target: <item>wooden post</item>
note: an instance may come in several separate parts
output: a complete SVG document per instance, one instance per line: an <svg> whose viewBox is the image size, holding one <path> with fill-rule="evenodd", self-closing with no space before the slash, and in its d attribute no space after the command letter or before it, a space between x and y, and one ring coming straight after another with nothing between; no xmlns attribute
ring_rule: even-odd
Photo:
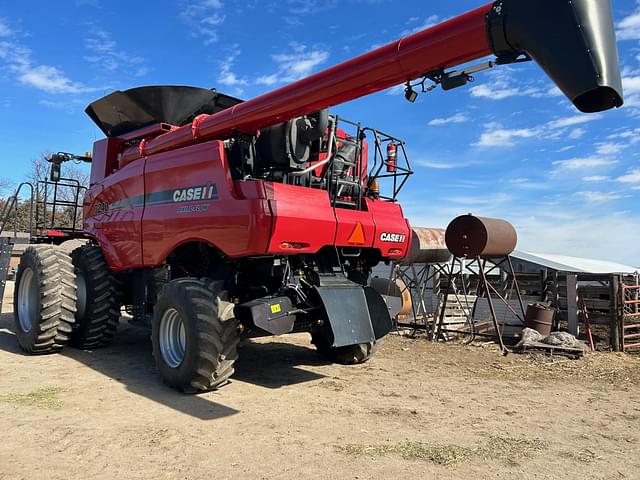
<svg viewBox="0 0 640 480"><path fill-rule="evenodd" d="M568 329L571 334L575 336L579 336L578 315L577 286L577 274L567 274L566 286L567 294Z"/></svg>
<svg viewBox="0 0 640 480"><path fill-rule="evenodd" d="M549 298L548 279L548 271L548 269L540 270L540 300L543 302L547 302Z"/></svg>
<svg viewBox="0 0 640 480"><path fill-rule="evenodd" d="M612 275L610 281L610 344L614 352L619 352L622 350L620 329L619 304L619 277L615 275Z"/></svg>

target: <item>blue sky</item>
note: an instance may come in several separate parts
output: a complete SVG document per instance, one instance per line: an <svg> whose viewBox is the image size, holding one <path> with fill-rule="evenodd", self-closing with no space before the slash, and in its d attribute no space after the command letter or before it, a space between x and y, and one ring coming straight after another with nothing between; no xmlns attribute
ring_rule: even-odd
<svg viewBox="0 0 640 480"><path fill-rule="evenodd" d="M438 2L367 0L297 0L232 2L227 0L204 0L144 2L93 0L46 1L16 2L0 1L0 177L14 181L25 177L30 160L46 151L86 152L101 134L82 111L89 102L111 91L149 84L183 84L210 87L247 99L482 4L476 1ZM405 212L415 226L445 226L455 215L469 213L506 218L518 226L521 250L595 257L640 266L640 1L613 0L627 103L623 109L590 116L580 115L534 64L505 67L480 75L468 87L448 92L436 91L422 97L411 106L397 89L381 93L334 108L337 113L405 139L416 173L401 196Z"/></svg>

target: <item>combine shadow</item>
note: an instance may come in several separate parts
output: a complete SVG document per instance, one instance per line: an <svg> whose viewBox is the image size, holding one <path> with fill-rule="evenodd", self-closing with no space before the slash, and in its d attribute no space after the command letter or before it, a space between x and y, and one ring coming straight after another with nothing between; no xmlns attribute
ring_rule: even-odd
<svg viewBox="0 0 640 480"><path fill-rule="evenodd" d="M258 343L251 341L247 341L240 344L239 358L236 364L236 371L233 379L267 388L274 389L307 382L317 380L326 376L300 368L300 366L317 366L328 365L328 362L322 360L312 346L308 348L293 344L274 341L272 342Z"/></svg>
<svg viewBox="0 0 640 480"><path fill-rule="evenodd" d="M202 420L213 420L235 415L239 411L211 400L211 394L203 395L186 395L173 390L162 383L155 368L148 329L129 325L126 321L122 321L114 343L109 347L92 351L83 351L67 347L61 354L125 385L128 391L144 397L180 412ZM322 378L324 376L295 367L302 365L323 365L312 348L306 348L285 343L257 343L249 341L241 344L240 357L236 365L236 373L231 380L253 384L267 388L278 388L288 385L297 384ZM5 313L0 316L0 350L16 355L28 357L18 346L13 330L13 313Z"/></svg>

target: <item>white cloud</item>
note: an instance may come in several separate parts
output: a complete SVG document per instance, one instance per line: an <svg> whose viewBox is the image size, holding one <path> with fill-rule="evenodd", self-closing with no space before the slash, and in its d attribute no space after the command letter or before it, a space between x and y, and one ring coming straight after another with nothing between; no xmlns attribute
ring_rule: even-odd
<svg viewBox="0 0 640 480"><path fill-rule="evenodd" d="M601 182L605 182L610 180L610 177L606 176L599 175L595 175L593 176L589 176L585 177L582 179L584 182L595 183Z"/></svg>
<svg viewBox="0 0 640 480"><path fill-rule="evenodd" d="M635 12L622 20L618 23L617 27L618 27L617 33L619 40L640 40L640 7Z"/></svg>
<svg viewBox="0 0 640 480"><path fill-rule="evenodd" d="M624 76L623 79L623 87L626 94L635 94L640 93L640 76Z"/></svg>
<svg viewBox="0 0 640 480"><path fill-rule="evenodd" d="M515 217L514 222L518 231L519 242L518 249L529 251L534 251L614 261L627 265L640 266L640 243L637 238L640 227L640 219L625 213L614 213L602 214L593 203L588 203L582 208L576 207L574 216L567 218L546 218L542 215Z"/></svg>
<svg viewBox="0 0 640 480"><path fill-rule="evenodd" d="M489 80L485 83L473 87L469 90L472 96L478 98L483 98L496 101L514 97L528 96L538 98L549 96L551 90L547 89L542 89L536 86L530 84L526 85L521 82L516 80L509 69L503 68L490 72L487 76Z"/></svg>
<svg viewBox="0 0 640 480"><path fill-rule="evenodd" d="M421 31L432 27L436 25L440 22L440 17L437 15L432 15L428 17L423 22L416 26L401 32L401 36L405 36L416 33ZM415 21L419 21L419 17L414 17L407 23L414 23Z"/></svg>
<svg viewBox="0 0 640 480"><path fill-rule="evenodd" d="M575 128L569 133L568 137L573 140L577 140L581 138L586 134L586 130L582 128Z"/></svg>
<svg viewBox="0 0 640 480"><path fill-rule="evenodd" d="M85 48L91 53L84 59L97 67L112 71L121 70L132 71L134 75L138 77L146 75L149 70L144 57L119 50L117 43L109 32L100 29L92 26L90 35L85 41Z"/></svg>
<svg viewBox="0 0 640 480"><path fill-rule="evenodd" d="M619 153L625 149L628 145L617 143L600 143L596 145L596 150L599 155L615 155Z"/></svg>
<svg viewBox="0 0 640 480"><path fill-rule="evenodd" d="M563 147L558 150L557 149L557 153L562 153L576 148L574 145L571 145Z"/></svg>
<svg viewBox="0 0 640 480"><path fill-rule="evenodd" d="M616 192L606 192L586 191L577 192L577 195L583 198L587 201L593 203L601 203L613 201L624 197Z"/></svg>
<svg viewBox="0 0 640 480"><path fill-rule="evenodd" d="M464 123L469 121L469 119L464 113L458 113L452 116L443 118L437 118L432 120L427 124L430 126L441 126L451 124L459 124Z"/></svg>
<svg viewBox="0 0 640 480"><path fill-rule="evenodd" d="M557 139L561 138L569 127L597 120L603 117L600 115L581 115L556 119L542 125L535 126L530 128L512 129L505 129L500 125L495 123L485 124L485 131L474 145L480 147L506 147L515 145L516 140L537 137L544 139ZM568 137L573 140L581 138L586 133L584 129L578 128L569 133Z"/></svg>
<svg viewBox="0 0 640 480"><path fill-rule="evenodd" d="M586 157L582 158L574 158L566 160L556 161L552 163L562 170L574 170L589 169L608 166L618 163L617 160L598 157Z"/></svg>
<svg viewBox="0 0 640 480"><path fill-rule="evenodd" d="M622 78L623 83L623 87L625 95L625 106L628 108L640 108L640 76L636 75L627 75Z"/></svg>
<svg viewBox="0 0 640 480"><path fill-rule="evenodd" d="M636 169L631 171L627 174L618 178L617 180L622 183L629 184L639 184L640 186L640 169Z"/></svg>
<svg viewBox="0 0 640 480"><path fill-rule="evenodd" d="M277 63L277 72L273 74L258 77L255 82L260 85L265 85L270 86L275 84L295 81L307 76L317 67L327 61L329 57L329 52L324 50L318 49L310 50L304 45L296 43L289 44L293 48L293 53L289 53L277 54L272 56L273 60Z"/></svg>
<svg viewBox="0 0 640 480"><path fill-rule="evenodd" d="M241 53L238 44L231 46L228 54L220 63L220 69L217 80L219 84L232 88L232 92L227 92L240 98L244 93L244 87L250 84L248 80L237 75L233 70L234 65L237 58Z"/></svg>
<svg viewBox="0 0 640 480"><path fill-rule="evenodd" d="M223 12L223 2L220 0L189 0L191 1L181 3L184 9L180 14L180 18L190 29L192 36L202 38L205 45L209 45L218 41L218 29L224 22L226 18Z"/></svg>
<svg viewBox="0 0 640 480"><path fill-rule="evenodd" d="M443 162L437 162L429 160L418 159L413 161L414 164L422 167L435 169L440 170L445 170L461 168L466 167L469 163L462 163L462 164Z"/></svg>
<svg viewBox="0 0 640 480"><path fill-rule="evenodd" d="M283 1L279 3L279 8L285 11L284 20L287 24L294 26L302 25L303 22L301 18L308 15L316 15L320 12L335 8L338 4L338 0L286 0L286 6Z"/></svg>
<svg viewBox="0 0 640 480"><path fill-rule="evenodd" d="M11 36L13 33L11 29L7 23L2 19L0 19L0 38L7 37Z"/></svg>
<svg viewBox="0 0 640 480"><path fill-rule="evenodd" d="M635 128L612 134L607 137L609 139L627 139L632 144L640 142L640 128Z"/></svg>
<svg viewBox="0 0 640 480"><path fill-rule="evenodd" d="M514 139L523 139L535 137L539 134L539 130L535 129L512 129L490 128L482 134L479 140L475 145L481 147L492 147L513 146L515 143Z"/></svg>
<svg viewBox="0 0 640 480"><path fill-rule="evenodd" d="M16 42L0 41L0 59L4 65L7 71L14 75L17 80L24 85L35 88L48 93L61 94L77 94L95 91L96 89L87 86L79 82L74 81L67 77L63 71L54 66L35 63L32 58L32 54L31 50Z"/></svg>
<svg viewBox="0 0 640 480"><path fill-rule="evenodd" d="M550 122L546 125L550 129L560 129L582 124L590 122L602 118L602 116L598 114L594 114L590 115L578 115L557 119Z"/></svg>
<svg viewBox="0 0 640 480"><path fill-rule="evenodd" d="M44 65L40 65L23 69L20 73L18 77L21 83L41 90L50 93L66 93L75 94L87 92L93 90L81 84L72 81L62 72L55 67Z"/></svg>

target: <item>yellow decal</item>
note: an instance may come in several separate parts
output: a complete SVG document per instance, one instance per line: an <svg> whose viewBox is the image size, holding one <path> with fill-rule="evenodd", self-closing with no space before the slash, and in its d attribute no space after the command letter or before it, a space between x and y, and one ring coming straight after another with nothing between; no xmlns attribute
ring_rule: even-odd
<svg viewBox="0 0 640 480"><path fill-rule="evenodd" d="M271 310L272 314L276 314L281 312L282 310L282 308L280 304L274 304L276 305L271 305Z"/></svg>

